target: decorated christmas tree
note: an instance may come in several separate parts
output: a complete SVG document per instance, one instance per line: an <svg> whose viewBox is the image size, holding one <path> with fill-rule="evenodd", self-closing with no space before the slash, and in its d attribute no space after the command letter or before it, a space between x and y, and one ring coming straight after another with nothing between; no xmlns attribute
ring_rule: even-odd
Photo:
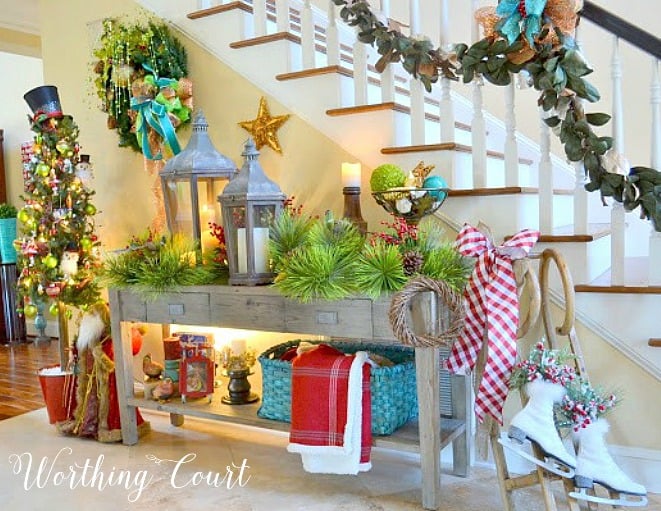
<svg viewBox="0 0 661 511"><path fill-rule="evenodd" d="M58 311L58 302L85 309L99 300L99 289L94 279L95 273L100 264L98 250L99 242L94 232L96 208L91 201L94 191L89 188L91 170L88 156L81 155L78 141L79 129L72 117L62 113L56 86L42 86L27 92L24 97L34 115L29 119L34 136L30 155L24 155L25 191L21 197L25 204L18 214L20 237L16 240L19 276L17 286L18 295L23 299L23 313L30 318L46 310L55 315Z"/></svg>

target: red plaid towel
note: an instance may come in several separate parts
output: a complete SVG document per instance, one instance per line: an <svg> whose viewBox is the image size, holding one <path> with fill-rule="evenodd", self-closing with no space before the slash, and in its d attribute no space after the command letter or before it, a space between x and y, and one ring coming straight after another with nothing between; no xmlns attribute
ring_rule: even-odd
<svg viewBox="0 0 661 511"><path fill-rule="evenodd" d="M371 433L371 414L370 369L365 352L358 352L354 355L348 356L330 346L322 344L296 357L292 365L292 407L289 452L300 453L306 471L316 473L354 474L371 469L370 458L372 438Z"/></svg>
<svg viewBox="0 0 661 511"><path fill-rule="evenodd" d="M539 237L540 232L531 230L522 230L500 247L494 247L488 237L474 227L465 224L458 236L456 242L459 251L464 255L478 258L464 294L467 306L467 312L464 330L455 344L445 365L451 373L464 373L474 367L483 342L485 329L488 337L488 356L481 383L475 402L475 412L480 422L488 413L502 425L502 409L508 390L508 381L516 359L516 335L519 317L517 288L512 264L513 260L525 257Z"/></svg>

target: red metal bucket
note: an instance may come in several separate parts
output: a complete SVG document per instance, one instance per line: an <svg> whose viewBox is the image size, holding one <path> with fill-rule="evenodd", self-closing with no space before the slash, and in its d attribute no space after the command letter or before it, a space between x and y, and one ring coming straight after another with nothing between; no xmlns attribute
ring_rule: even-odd
<svg viewBox="0 0 661 511"><path fill-rule="evenodd" d="M66 420L71 418L73 414L74 404L74 378L71 372L62 372L59 365L45 366L39 370L38 376L47 410L50 424Z"/></svg>

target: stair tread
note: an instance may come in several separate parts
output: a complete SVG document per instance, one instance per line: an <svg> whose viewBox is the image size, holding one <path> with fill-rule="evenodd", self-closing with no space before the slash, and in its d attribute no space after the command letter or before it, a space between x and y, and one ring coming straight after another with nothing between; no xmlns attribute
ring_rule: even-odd
<svg viewBox="0 0 661 511"><path fill-rule="evenodd" d="M540 189L533 187L508 186L504 187L491 187L467 189L450 189L448 193L448 197L458 197L491 196L517 194L537 194ZM554 189L553 191L554 195L569 195L573 194L573 190L567 189Z"/></svg>
<svg viewBox="0 0 661 511"><path fill-rule="evenodd" d="M198 19L206 17L236 9L239 9L252 13L252 7L241 1L236 1L226 4L213 6L209 8L198 10L187 14L187 18L192 19Z"/></svg>
<svg viewBox="0 0 661 511"><path fill-rule="evenodd" d="M644 294L661 294L661 285L649 285L648 280L649 257L626 257L624 266L625 282L623 285L611 285L611 269L607 270L590 283L586 284L579 284L575 286L575 292L582 292L619 293Z"/></svg>
<svg viewBox="0 0 661 511"><path fill-rule="evenodd" d="M468 153L472 152L472 147L468 145L455 143L443 143L418 145L402 146L388 147L380 149L382 154L399 154L417 152L452 150ZM504 159L505 157L504 153L492 150L487 150L487 156L505 160ZM535 162L531 159L520 157L518 160L520 164L531 165ZM468 125L466 129L470 129Z"/></svg>
<svg viewBox="0 0 661 511"><path fill-rule="evenodd" d="M350 69L337 65L328 66L319 68L314 68L279 74L275 78L279 81L283 81L314 76L330 74L338 74L349 77L353 77L353 73Z"/></svg>
<svg viewBox="0 0 661 511"><path fill-rule="evenodd" d="M262 36L256 37L230 43L229 48L236 49L259 45L281 40L286 40L300 44L301 42L300 37L288 32L279 32L275 33Z"/></svg>
<svg viewBox="0 0 661 511"><path fill-rule="evenodd" d="M590 242L606 236L611 233L611 228L609 223L592 223L587 225L587 233L576 233L574 225L567 225L554 228L551 233L541 233L538 242L568 243L566 242ZM504 240L512 239L512 235L507 235Z"/></svg>
<svg viewBox="0 0 661 511"><path fill-rule="evenodd" d="M407 114L410 114L410 109L408 106L395 102L384 102L382 103L375 103L355 106L334 108L326 111L326 114L333 117L338 116L350 115L377 111L386 110L390 110ZM464 123L459 122L455 122L455 128L467 131L471 130L470 126ZM426 112L425 119L438 122L440 116Z"/></svg>

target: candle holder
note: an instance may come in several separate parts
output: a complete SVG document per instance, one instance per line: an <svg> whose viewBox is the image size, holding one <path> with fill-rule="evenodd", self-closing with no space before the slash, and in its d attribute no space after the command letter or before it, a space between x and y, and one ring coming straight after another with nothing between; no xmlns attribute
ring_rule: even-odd
<svg viewBox="0 0 661 511"><path fill-rule="evenodd" d="M222 403L230 405L239 405L252 403L259 400L259 396L251 392L251 385L248 379L248 377L251 373L249 368L242 368L240 369L231 369L226 371L226 373L229 378L229 382L227 387L228 391L228 395L223 396L221 399Z"/></svg>
<svg viewBox="0 0 661 511"><path fill-rule="evenodd" d="M361 234L365 235L367 231L367 222L362 217L360 201L360 187L348 186L343 188L344 202L344 208L343 217L356 225Z"/></svg>

